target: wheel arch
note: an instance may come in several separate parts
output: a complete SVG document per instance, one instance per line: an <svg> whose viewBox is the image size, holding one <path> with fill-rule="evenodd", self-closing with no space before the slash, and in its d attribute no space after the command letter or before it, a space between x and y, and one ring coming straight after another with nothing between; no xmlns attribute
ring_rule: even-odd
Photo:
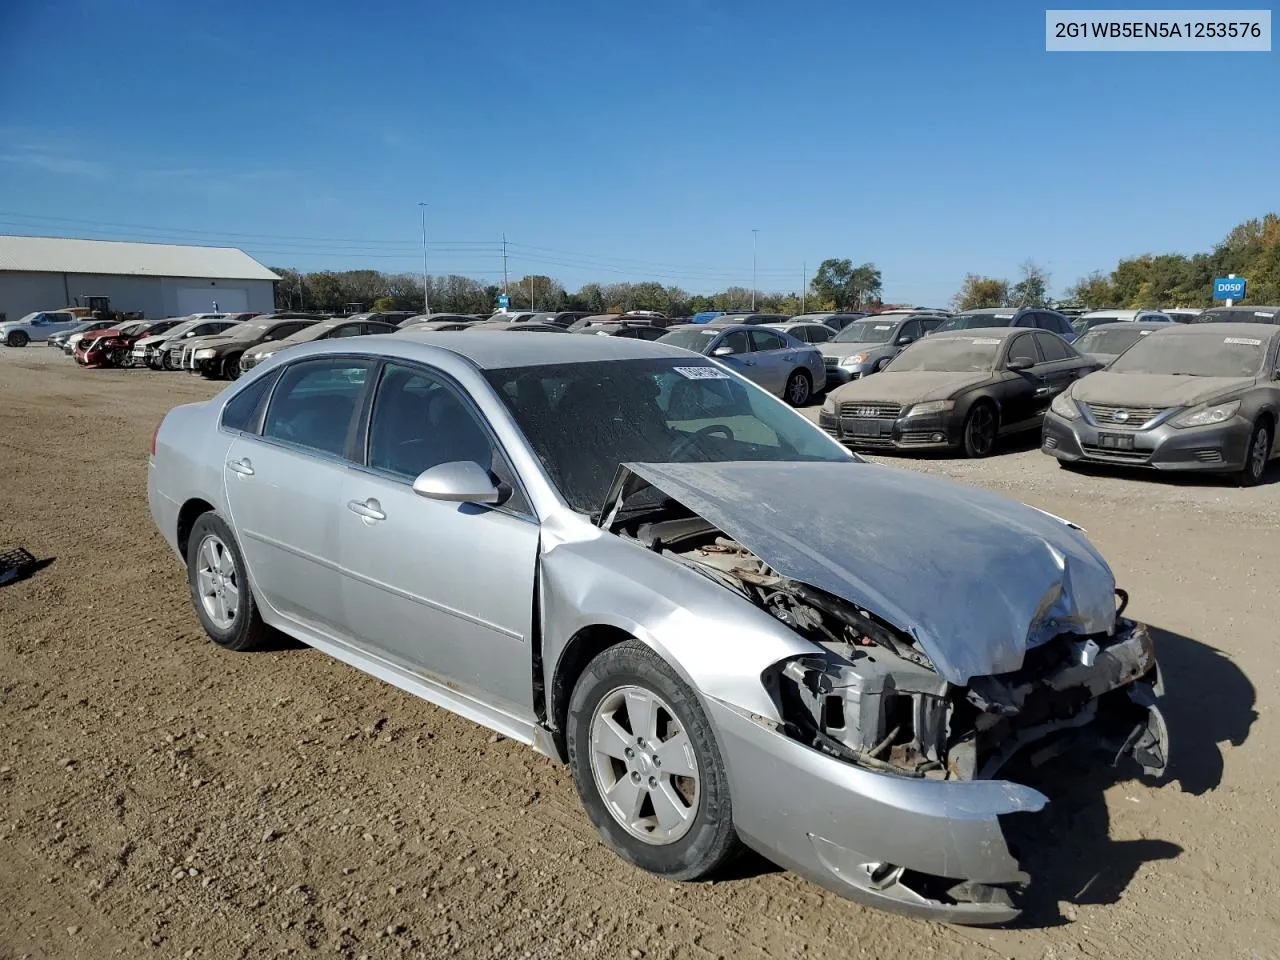
<svg viewBox="0 0 1280 960"><path fill-rule="evenodd" d="M579 629L564 646L555 665L547 697L549 704L548 718L550 722L552 739L559 761L567 762L566 732L569 703L578 680L591 661L609 648L638 638L631 632L618 626L604 623L595 623Z"/></svg>
<svg viewBox="0 0 1280 960"><path fill-rule="evenodd" d="M187 556L190 535L198 518L208 512L216 511L214 505L200 498L191 498L186 501L179 510L176 527L176 542L183 559Z"/></svg>

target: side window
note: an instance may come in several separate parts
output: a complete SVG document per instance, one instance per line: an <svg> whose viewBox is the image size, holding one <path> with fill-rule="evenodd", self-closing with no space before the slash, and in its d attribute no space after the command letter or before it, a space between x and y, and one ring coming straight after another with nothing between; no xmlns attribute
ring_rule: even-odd
<svg viewBox="0 0 1280 960"><path fill-rule="evenodd" d="M722 337L716 347L717 350L723 347L730 347L733 354L743 354L751 352L751 348L746 331L739 330L729 333Z"/></svg>
<svg viewBox="0 0 1280 960"><path fill-rule="evenodd" d="M1040 357L1036 349L1033 336L1029 334L1023 334L1015 337L1013 343L1009 346L1008 360L1023 359L1029 360L1034 364L1040 362Z"/></svg>
<svg viewBox="0 0 1280 960"><path fill-rule="evenodd" d="M935 330L942 321L942 318L931 318L919 321L921 324L923 334L927 335Z"/></svg>
<svg viewBox="0 0 1280 960"><path fill-rule="evenodd" d="M308 322L296 322L298 323L282 324L272 329L264 338L265 341L276 341L281 340L296 333L310 325Z"/></svg>
<svg viewBox="0 0 1280 960"><path fill-rule="evenodd" d="M285 368L265 414L262 437L281 441L310 450L335 456L343 455L352 421L360 405L372 360L344 358L325 358L298 362Z"/></svg>
<svg viewBox="0 0 1280 960"><path fill-rule="evenodd" d="M1037 314L1033 312L1027 312L1013 321L1011 325L1015 327L1024 328L1034 328L1036 325L1036 320Z"/></svg>
<svg viewBox="0 0 1280 960"><path fill-rule="evenodd" d="M363 334L363 324L357 323L347 324L337 327L328 334L328 339L358 336Z"/></svg>
<svg viewBox="0 0 1280 960"><path fill-rule="evenodd" d="M389 333L394 332L397 328L394 323L373 321L375 322L368 322L362 325L362 334L368 335Z"/></svg>
<svg viewBox="0 0 1280 960"><path fill-rule="evenodd" d="M754 351L782 350L787 348L788 344L781 335L774 331L758 329L752 329L749 334Z"/></svg>
<svg viewBox="0 0 1280 960"><path fill-rule="evenodd" d="M899 330L897 339L908 338L913 341L919 339L922 335L922 330L920 321L916 320L912 320L905 323Z"/></svg>
<svg viewBox="0 0 1280 960"><path fill-rule="evenodd" d="M810 334L808 328L803 326L791 328L788 332L792 337L804 343L810 342Z"/></svg>
<svg viewBox="0 0 1280 960"><path fill-rule="evenodd" d="M367 465L410 482L424 471L439 464L460 461L474 461L503 478L511 473L494 467L500 457L487 431L471 405L463 400L453 387L425 370L388 362L375 394L369 428Z"/></svg>
<svg viewBox="0 0 1280 960"><path fill-rule="evenodd" d="M835 332L829 327L825 325L813 325L805 328L809 334L808 341L812 343L818 343L830 341Z"/></svg>
<svg viewBox="0 0 1280 960"><path fill-rule="evenodd" d="M1045 362L1055 362L1074 358L1077 353L1063 340L1057 336L1039 331L1035 337Z"/></svg>
<svg viewBox="0 0 1280 960"><path fill-rule="evenodd" d="M279 376L278 370L252 382L233 396L224 407L221 422L222 427L227 430L257 433L262 408L271 389Z"/></svg>

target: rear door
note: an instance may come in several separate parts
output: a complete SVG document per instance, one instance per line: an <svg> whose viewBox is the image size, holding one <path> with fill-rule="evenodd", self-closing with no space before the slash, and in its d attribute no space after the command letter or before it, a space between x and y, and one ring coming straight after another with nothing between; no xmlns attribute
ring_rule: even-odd
<svg viewBox="0 0 1280 960"><path fill-rule="evenodd" d="M284 617L332 636L344 637L337 523L343 508L342 491L349 465L346 455L374 361L367 358L324 357L299 361L282 368L265 410L260 431L240 431L232 443L223 467L227 502L258 596Z"/></svg>
<svg viewBox="0 0 1280 960"><path fill-rule="evenodd" d="M1055 396L1064 391L1081 376L1089 371L1089 366L1074 348L1060 337L1041 331L1036 331L1034 335L1042 360L1033 370L1042 379L1036 390L1036 416L1042 418Z"/></svg>

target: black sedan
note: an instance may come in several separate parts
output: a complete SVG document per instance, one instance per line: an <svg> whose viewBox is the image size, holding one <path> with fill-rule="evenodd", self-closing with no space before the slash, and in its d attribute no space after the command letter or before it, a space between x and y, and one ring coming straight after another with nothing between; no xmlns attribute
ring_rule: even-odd
<svg viewBox="0 0 1280 960"><path fill-rule="evenodd" d="M935 333L908 346L878 375L848 383L831 392L819 415L822 428L849 447L913 450L961 449L968 457L985 457L993 451L998 436L1039 428L1051 400L1083 376L1101 368L1101 363L1082 356L1056 334L1034 329L994 328Z"/></svg>
<svg viewBox="0 0 1280 960"><path fill-rule="evenodd" d="M1250 323L1183 324L1145 336L1114 360L1108 368L1056 397L1044 422L1041 449L1065 466L1085 462L1143 466L1157 469L1234 473L1243 486L1260 483L1268 462L1276 453L1277 422L1280 417L1280 327Z"/></svg>

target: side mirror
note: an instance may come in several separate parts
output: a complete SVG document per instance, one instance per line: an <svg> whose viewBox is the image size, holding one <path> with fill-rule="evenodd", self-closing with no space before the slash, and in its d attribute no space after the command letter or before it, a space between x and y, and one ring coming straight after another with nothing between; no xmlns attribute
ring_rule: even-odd
<svg viewBox="0 0 1280 960"><path fill-rule="evenodd" d="M1034 366L1034 361L1026 357L1016 357L1011 359L1006 363L1006 368L1012 371L1022 371L1027 370Z"/></svg>
<svg viewBox="0 0 1280 960"><path fill-rule="evenodd" d="M733 355L735 352L731 346L727 345L723 345L716 348L712 352L712 356L726 356Z"/></svg>
<svg viewBox="0 0 1280 960"><path fill-rule="evenodd" d="M497 505L505 499L503 492L492 480L488 471L475 461L456 461L439 464L424 471L413 482L412 489L417 495L430 499L448 502L487 504Z"/></svg>
<svg viewBox="0 0 1280 960"><path fill-rule="evenodd" d="M1273 373L1273 379L1279 381L1280 381L1280 368L1277 368Z"/></svg>
<svg viewBox="0 0 1280 960"><path fill-rule="evenodd" d="M914 338L908 336L904 336L897 339L896 344L899 346L905 346L910 344L914 342Z"/></svg>

